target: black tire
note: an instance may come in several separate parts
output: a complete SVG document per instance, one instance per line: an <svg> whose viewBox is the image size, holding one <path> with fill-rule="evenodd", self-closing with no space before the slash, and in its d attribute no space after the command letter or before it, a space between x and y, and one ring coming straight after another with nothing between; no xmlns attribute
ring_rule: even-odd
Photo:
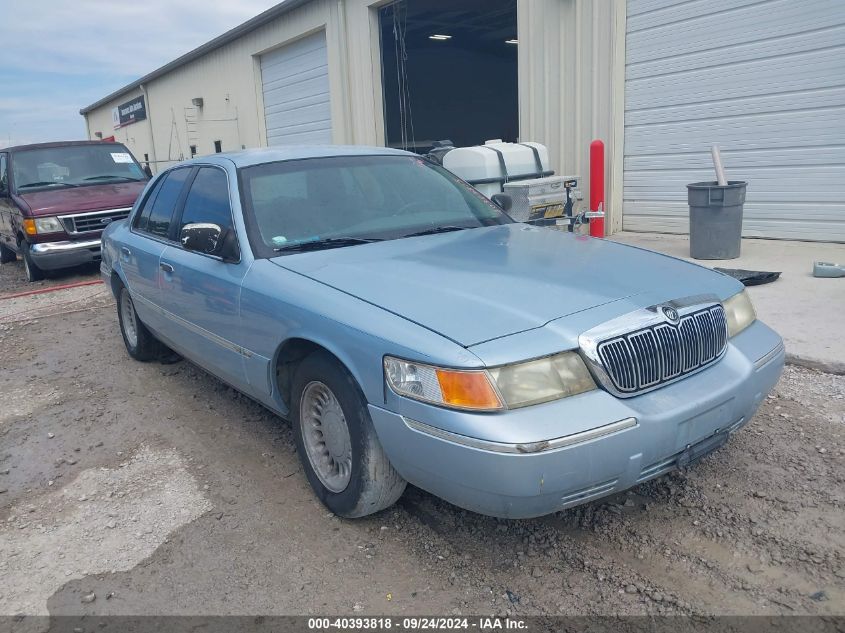
<svg viewBox="0 0 845 633"><path fill-rule="evenodd" d="M320 501L336 515L347 518L356 518L369 515L393 505L403 493L406 483L391 465L377 437L369 415L365 398L354 378L334 357L325 352L315 352L303 360L295 372L292 388L291 420L298 453L308 480ZM330 390L342 410L349 436L351 448L351 469L348 483L342 491L334 492L324 485L311 462L303 440L302 399L307 386L320 382Z"/></svg>
<svg viewBox="0 0 845 633"><path fill-rule="evenodd" d="M45 274L33 261L29 252L28 244L25 242L20 242L20 248L23 258L26 277L28 282L35 282L43 280L45 276Z"/></svg>
<svg viewBox="0 0 845 633"><path fill-rule="evenodd" d="M15 262L17 258L16 253L11 249L4 245L5 244L0 243L0 264L4 264L8 263Z"/></svg>
<svg viewBox="0 0 845 633"><path fill-rule="evenodd" d="M117 293L117 312L122 336L128 353L133 359L143 362L147 362L159 359L163 353L164 347L152 334L140 320L134 307L134 303L128 290L121 283Z"/></svg>

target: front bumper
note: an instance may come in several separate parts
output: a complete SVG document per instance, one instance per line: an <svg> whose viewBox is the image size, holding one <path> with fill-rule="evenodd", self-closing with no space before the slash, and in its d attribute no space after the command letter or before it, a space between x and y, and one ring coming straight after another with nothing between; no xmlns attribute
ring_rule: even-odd
<svg viewBox="0 0 845 633"><path fill-rule="evenodd" d="M483 415L452 411L417 403L388 402L396 412L370 405L371 416L380 440L394 467L406 480L454 504L483 514L513 518L540 516L624 490L679 467L721 445L721 441L747 423L780 377L784 361L784 346L779 336L759 320L730 341L725 357L706 370L652 392L622 400L601 389L551 403L498 414Z"/></svg>
<svg viewBox="0 0 845 633"><path fill-rule="evenodd" d="M41 270L52 270L71 267L100 261L101 255L101 239L92 239L94 240L45 242L32 244L28 248L32 260Z"/></svg>

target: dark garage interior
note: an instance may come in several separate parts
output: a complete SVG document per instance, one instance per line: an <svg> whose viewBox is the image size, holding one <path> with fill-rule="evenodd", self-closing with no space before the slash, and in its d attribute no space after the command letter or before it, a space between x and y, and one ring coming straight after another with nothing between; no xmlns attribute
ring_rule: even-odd
<svg viewBox="0 0 845 633"><path fill-rule="evenodd" d="M427 152L435 140L450 139L457 146L478 145L489 139L518 140L517 0L399 0L380 9L382 70L385 121L387 145L421 153Z"/></svg>

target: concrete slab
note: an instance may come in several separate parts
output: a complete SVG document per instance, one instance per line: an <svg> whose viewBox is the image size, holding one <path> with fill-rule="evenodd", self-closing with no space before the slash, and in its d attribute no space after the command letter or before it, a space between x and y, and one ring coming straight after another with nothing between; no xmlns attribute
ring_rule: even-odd
<svg viewBox="0 0 845 633"><path fill-rule="evenodd" d="M743 239L741 257L734 260L694 260L690 258L688 236L663 234L623 232L613 235L609 239L685 259L711 268L715 267L783 272L780 279L770 284L752 287L748 289L760 318L780 333L787 346L787 362L835 373L845 374L845 278L831 279L813 278L812 273L813 261L845 262L845 245L809 242L749 239Z"/></svg>

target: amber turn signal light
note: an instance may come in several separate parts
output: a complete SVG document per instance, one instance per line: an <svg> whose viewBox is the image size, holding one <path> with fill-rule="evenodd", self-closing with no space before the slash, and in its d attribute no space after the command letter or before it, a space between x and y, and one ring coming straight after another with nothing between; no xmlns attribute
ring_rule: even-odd
<svg viewBox="0 0 845 633"><path fill-rule="evenodd" d="M490 410L503 409L503 404L485 372L467 371L454 371L437 368L436 373L444 404L465 409Z"/></svg>

